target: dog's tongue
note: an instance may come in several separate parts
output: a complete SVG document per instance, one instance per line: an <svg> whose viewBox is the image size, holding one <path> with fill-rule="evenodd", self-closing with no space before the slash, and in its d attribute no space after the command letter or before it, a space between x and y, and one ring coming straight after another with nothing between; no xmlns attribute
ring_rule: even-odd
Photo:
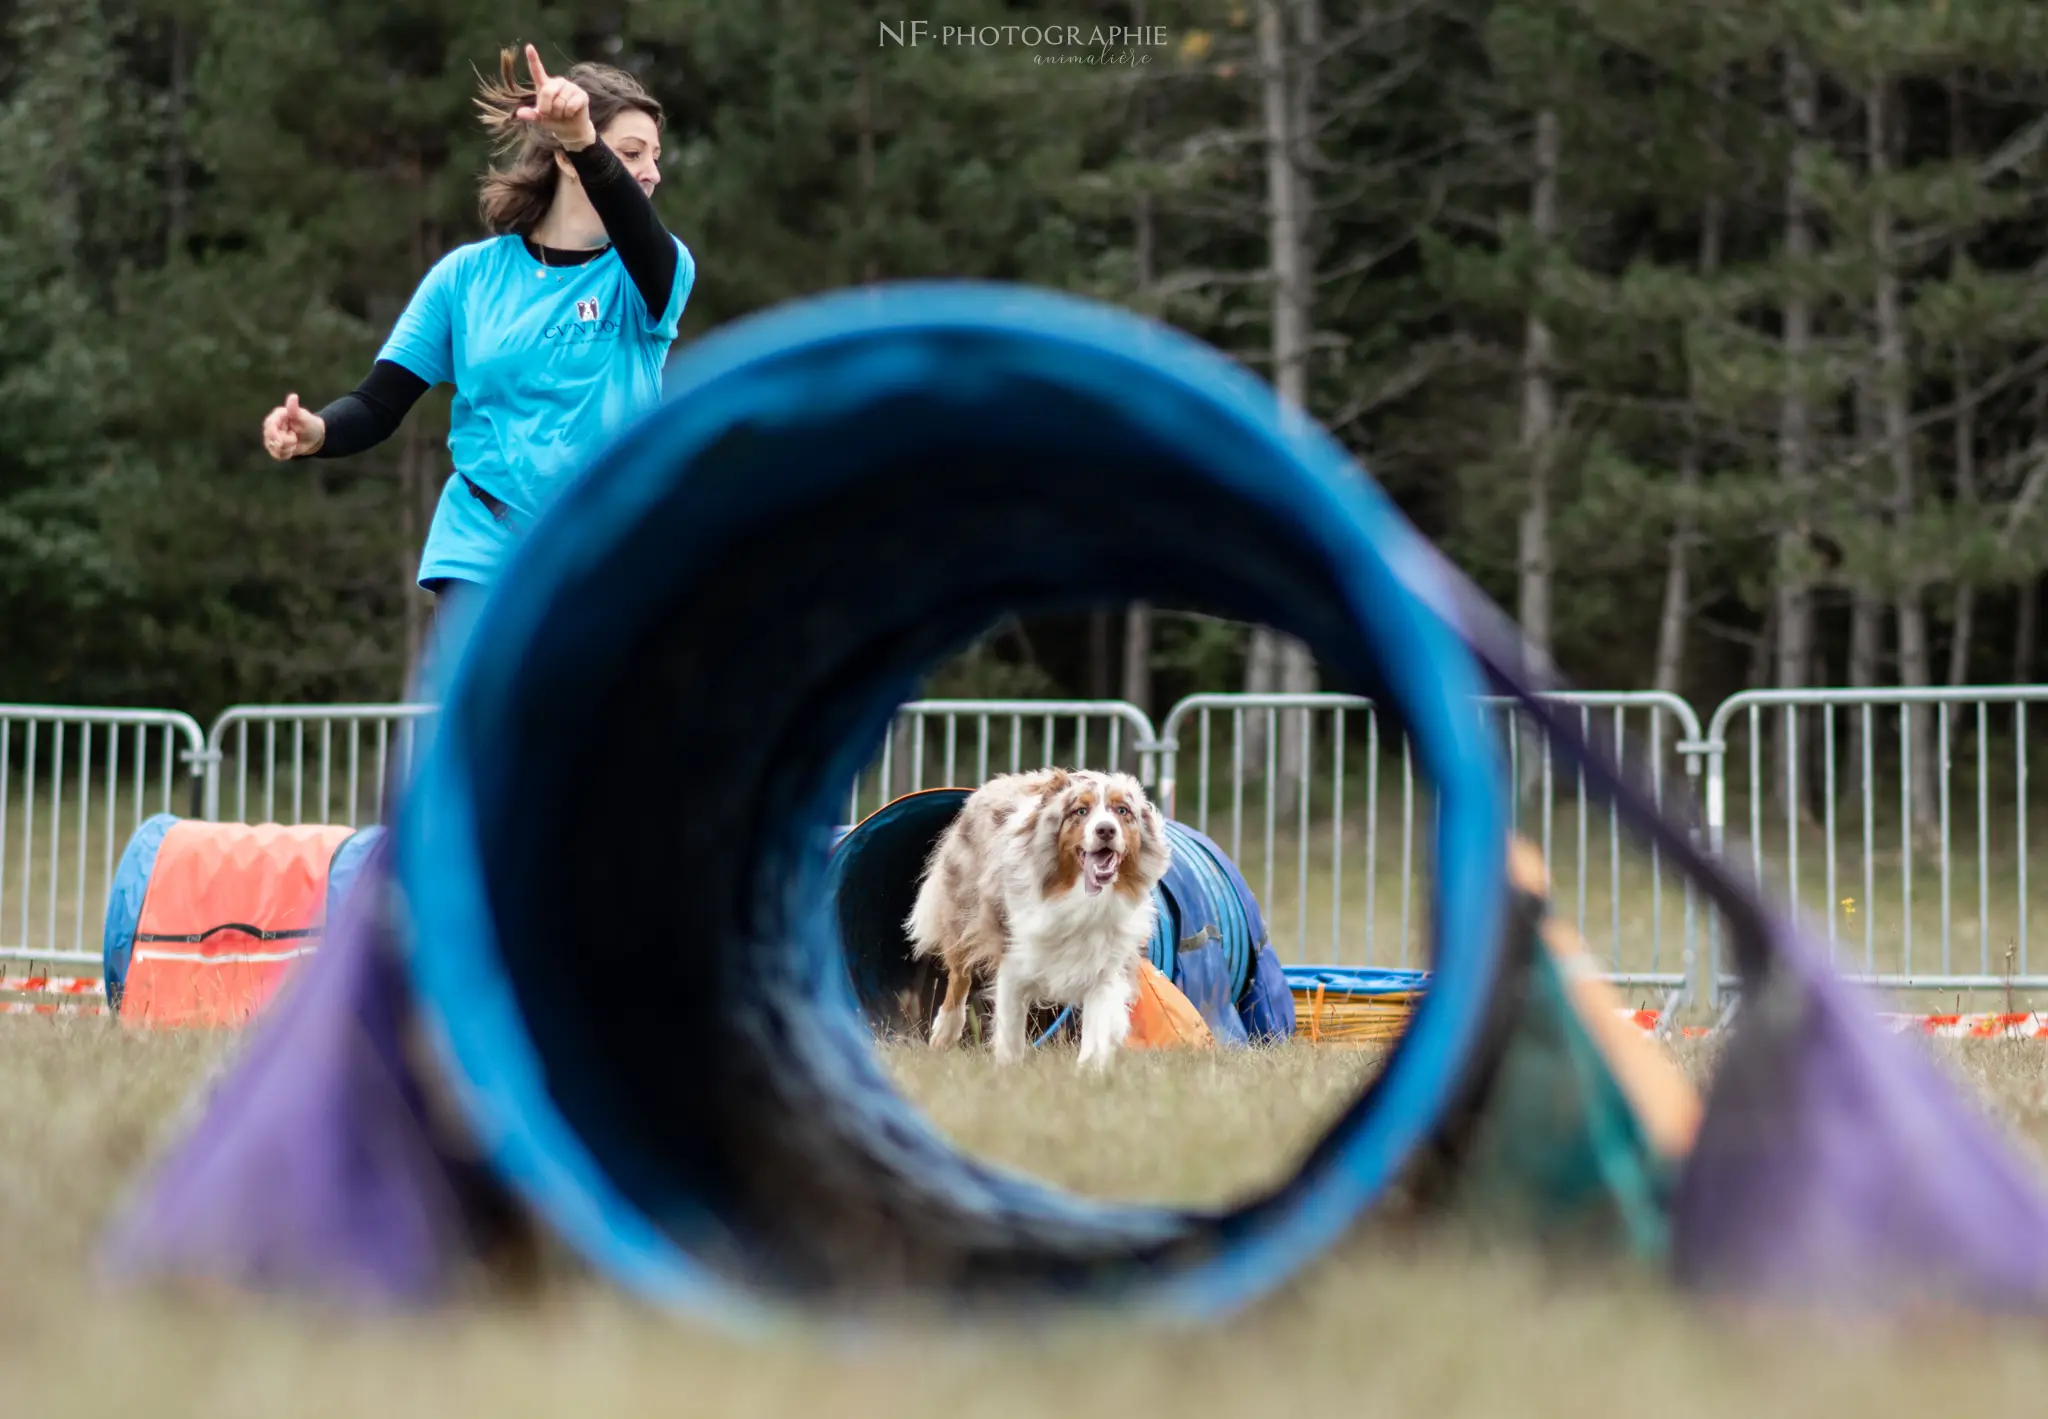
<svg viewBox="0 0 2048 1419"><path fill-rule="evenodd" d="M1114 877L1118 864L1118 855L1113 849L1100 849L1088 853L1086 857L1085 889L1090 896L1099 893Z"/></svg>

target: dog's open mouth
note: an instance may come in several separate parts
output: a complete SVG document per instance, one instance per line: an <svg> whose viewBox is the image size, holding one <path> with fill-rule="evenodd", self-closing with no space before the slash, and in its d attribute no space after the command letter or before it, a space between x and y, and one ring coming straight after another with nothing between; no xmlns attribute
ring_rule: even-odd
<svg viewBox="0 0 2048 1419"><path fill-rule="evenodd" d="M1083 884L1085 892L1092 896L1100 893L1115 880L1120 864L1121 854L1114 849L1104 848L1088 852L1084 858Z"/></svg>

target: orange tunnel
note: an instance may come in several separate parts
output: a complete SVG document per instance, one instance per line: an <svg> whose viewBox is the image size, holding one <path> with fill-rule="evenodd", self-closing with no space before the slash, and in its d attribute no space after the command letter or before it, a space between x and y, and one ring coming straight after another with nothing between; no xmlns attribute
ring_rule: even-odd
<svg viewBox="0 0 2048 1419"><path fill-rule="evenodd" d="M220 823L158 816L141 826L124 854L110 897L104 951L108 999L126 1024L141 1026L239 1026L262 1009L275 993L295 960L315 949L325 924L329 877L338 849L356 833L350 826Z"/></svg>

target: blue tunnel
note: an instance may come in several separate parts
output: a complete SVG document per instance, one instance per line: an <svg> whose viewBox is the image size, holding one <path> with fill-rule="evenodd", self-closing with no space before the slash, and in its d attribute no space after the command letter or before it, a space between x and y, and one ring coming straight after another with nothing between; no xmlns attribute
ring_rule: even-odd
<svg viewBox="0 0 2048 1419"><path fill-rule="evenodd" d="M1442 605L1430 550L1339 446L1212 347L1120 310L1044 291L977 284L917 284L823 296L731 325L682 355L667 399L567 490L453 638L432 693L443 712L385 839L407 920L404 968L451 1095L490 1175L602 1272L664 1303L725 1320L799 1304L909 1293L959 1302L1090 1296L1165 1315L1223 1314L1281 1283L1328 1246L1399 1176L1452 1110L1480 1033L1504 926L1506 817L1496 749L1471 707L1481 674ZM1290 1178L1222 1210L1195 1212L1084 1199L961 1155L895 1093L876 1055L831 899L836 807L894 713L928 672L1005 614L1065 611L1140 598L1276 627L1302 638L1335 675L1367 686L1404 729L1441 805L1434 845L1434 983L1389 1062ZM1169 946L1213 953L1216 1000L1239 1004L1262 967L1249 931ZM1209 912L1257 910L1230 866L1189 839L1184 886Z"/></svg>

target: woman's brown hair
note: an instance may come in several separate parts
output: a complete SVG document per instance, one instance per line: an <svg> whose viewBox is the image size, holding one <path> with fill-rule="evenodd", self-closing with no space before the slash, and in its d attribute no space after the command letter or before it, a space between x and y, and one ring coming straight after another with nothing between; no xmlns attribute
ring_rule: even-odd
<svg viewBox="0 0 2048 1419"><path fill-rule="evenodd" d="M480 79L476 105L495 154L511 161L489 167L480 185L479 210L486 229L493 235L528 234L546 217L556 189L558 144L538 126L518 119L517 110L534 102L536 90L516 76L514 49L501 49L499 79ZM662 106L630 75L613 66L579 62L564 75L588 93L592 125L601 133L621 113L633 109L647 114L660 129L666 121Z"/></svg>

